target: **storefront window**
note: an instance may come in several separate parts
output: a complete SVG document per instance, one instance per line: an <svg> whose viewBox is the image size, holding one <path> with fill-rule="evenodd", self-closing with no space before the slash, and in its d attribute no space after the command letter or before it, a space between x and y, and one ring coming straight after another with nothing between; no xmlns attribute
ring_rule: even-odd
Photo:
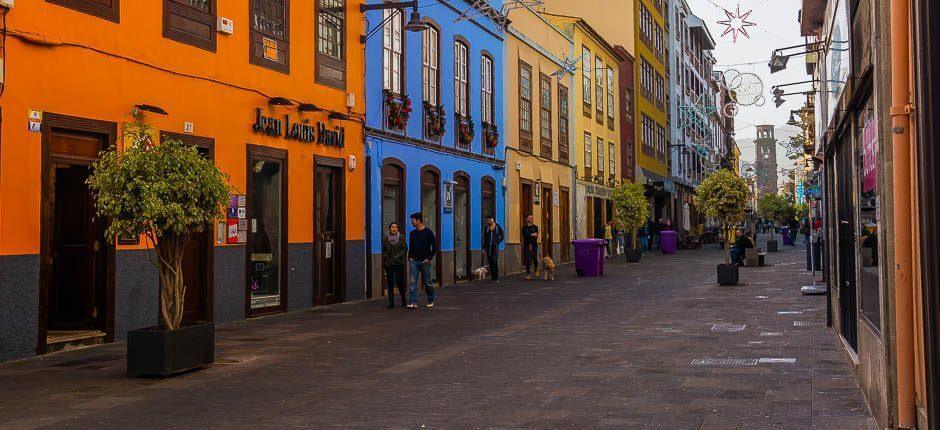
<svg viewBox="0 0 940 430"><path fill-rule="evenodd" d="M281 306L281 258L283 250L282 223L283 170L281 161L265 158L256 158L251 160L249 167L248 223L250 262L249 274L250 304L251 309L269 308Z"/></svg>
<svg viewBox="0 0 940 430"><path fill-rule="evenodd" d="M862 111L858 119L858 138L860 153L858 166L859 206L859 220L860 232L859 236L860 274L860 306L862 315L876 327L880 329L880 284L879 267L880 257L878 237L881 231L881 221L879 211L880 202L877 192L878 160L879 145L877 127L877 121L872 113L872 107L870 102L866 109Z"/></svg>

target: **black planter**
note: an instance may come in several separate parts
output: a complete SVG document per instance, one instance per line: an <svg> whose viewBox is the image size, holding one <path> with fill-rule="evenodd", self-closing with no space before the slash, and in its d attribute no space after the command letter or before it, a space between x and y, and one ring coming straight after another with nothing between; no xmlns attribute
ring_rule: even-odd
<svg viewBox="0 0 940 430"><path fill-rule="evenodd" d="M640 250L634 249L625 249L625 257L627 262L641 262L642 253Z"/></svg>
<svg viewBox="0 0 940 430"><path fill-rule="evenodd" d="M717 273L718 283L721 285L737 285L739 281L739 270L738 265L734 264L719 264L717 267Z"/></svg>
<svg viewBox="0 0 940 430"><path fill-rule="evenodd" d="M778 252L778 242L775 240L768 240L766 244L767 246L767 251L770 252Z"/></svg>
<svg viewBox="0 0 940 430"><path fill-rule="evenodd" d="M210 365L214 360L214 323L198 323L170 331L154 328L134 330L128 332L127 345L127 373L131 376L169 376L177 373Z"/></svg>

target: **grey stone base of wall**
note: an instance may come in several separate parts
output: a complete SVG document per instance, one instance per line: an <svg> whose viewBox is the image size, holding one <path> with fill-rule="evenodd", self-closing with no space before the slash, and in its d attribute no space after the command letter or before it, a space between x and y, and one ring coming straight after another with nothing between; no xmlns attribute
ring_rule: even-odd
<svg viewBox="0 0 940 430"><path fill-rule="evenodd" d="M245 310L246 290L247 286L245 265L246 261L246 248L242 246L226 246L224 247L215 247L214 252L213 318L215 323L220 323L243 320L246 316Z"/></svg>
<svg viewBox="0 0 940 430"><path fill-rule="evenodd" d="M288 263L287 276L288 274L287 307L288 311L292 311L312 307L313 303L313 243L290 243L288 246Z"/></svg>
<svg viewBox="0 0 940 430"><path fill-rule="evenodd" d="M345 269L346 271L346 301L353 301L364 300L366 297L366 249L364 240L348 240L345 245L346 249Z"/></svg>
<svg viewBox="0 0 940 430"><path fill-rule="evenodd" d="M0 361L27 357L35 354L38 340L38 336L39 268L40 259L38 255L14 255L10 256L0 256Z"/></svg>
<svg viewBox="0 0 940 430"><path fill-rule="evenodd" d="M152 262L155 256L151 255L149 250L123 250L117 252L115 256L115 298L114 337L117 341L126 339L128 331L143 328L156 326L158 322L159 292L159 280L157 269Z"/></svg>

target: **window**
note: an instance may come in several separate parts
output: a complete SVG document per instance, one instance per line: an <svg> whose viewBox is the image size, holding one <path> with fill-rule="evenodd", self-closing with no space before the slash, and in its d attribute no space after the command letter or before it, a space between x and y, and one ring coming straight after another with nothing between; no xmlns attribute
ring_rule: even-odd
<svg viewBox="0 0 940 430"><path fill-rule="evenodd" d="M466 44L457 40L454 44L454 90L455 106L454 113L467 117L469 110L468 98L469 92L468 69L469 65L468 60L468 48Z"/></svg>
<svg viewBox="0 0 940 430"><path fill-rule="evenodd" d="M216 52L216 0L163 0L163 37L211 51Z"/></svg>
<svg viewBox="0 0 940 430"><path fill-rule="evenodd" d="M584 134L584 157L585 177L590 177L592 176L591 172L593 160L592 147L592 137L590 133L586 132Z"/></svg>
<svg viewBox="0 0 940 430"><path fill-rule="evenodd" d="M656 146L655 137L655 126L653 120L643 113L641 121L641 138L642 140L641 145L643 154L651 158L655 157L656 153L655 146Z"/></svg>
<svg viewBox="0 0 940 430"><path fill-rule="evenodd" d="M611 178L615 177L616 168L615 145L613 142L609 142L608 145L609 172L608 172Z"/></svg>
<svg viewBox="0 0 940 430"><path fill-rule="evenodd" d="M656 152L657 158L661 161L665 161L666 143L666 138L665 129L661 126L659 124L655 124L656 130Z"/></svg>
<svg viewBox="0 0 940 430"><path fill-rule="evenodd" d="M648 100L653 100L654 76L655 72L653 67L646 59L642 59L641 66L641 94Z"/></svg>
<svg viewBox="0 0 940 430"><path fill-rule="evenodd" d="M250 25L250 54L249 59L250 63L275 70L284 73L289 73L289 13L287 0L251 0Z"/></svg>
<svg viewBox="0 0 940 430"><path fill-rule="evenodd" d="M345 0L317 0L316 71L316 82L340 89L345 89L346 76L345 41ZM401 46L401 39L399 34L399 51Z"/></svg>
<svg viewBox="0 0 940 430"><path fill-rule="evenodd" d="M569 163L569 130L568 126L569 122L569 101L568 97L569 93L568 88L560 84L558 85L559 99L559 116L558 120L559 136L559 160L565 163Z"/></svg>
<svg viewBox="0 0 940 430"><path fill-rule="evenodd" d="M440 86L439 65L439 33L437 29L430 26L423 31L422 66L423 100L433 106L439 105L439 90Z"/></svg>
<svg viewBox="0 0 940 430"><path fill-rule="evenodd" d="M614 105L615 101L614 95L615 91L615 87L613 70L609 68L606 72L607 82L607 111L608 125L611 130L615 129L614 128L614 117L615 109Z"/></svg>
<svg viewBox="0 0 940 430"><path fill-rule="evenodd" d="M604 72L605 66L603 62L599 57L595 57L595 105L597 113L597 118L598 123L603 123L604 98Z"/></svg>
<svg viewBox="0 0 940 430"><path fill-rule="evenodd" d="M491 57L484 55L481 59L481 111L482 121L491 125L495 125L493 109L494 101L494 64Z"/></svg>
<svg viewBox="0 0 940 430"><path fill-rule="evenodd" d="M519 98L520 96L519 106L520 148L532 152L532 72L531 67L527 64L520 62L519 71L520 75L519 80Z"/></svg>
<svg viewBox="0 0 940 430"><path fill-rule="evenodd" d="M605 167L605 157L604 159L605 144L602 138L598 137L597 140L597 145L596 149L597 157L597 169L598 175L603 176Z"/></svg>
<svg viewBox="0 0 940 430"><path fill-rule="evenodd" d="M92 15L115 22L120 22L119 7L120 0L47 0L47 2L63 6L88 14Z"/></svg>
<svg viewBox="0 0 940 430"><path fill-rule="evenodd" d="M582 77L582 81L583 102L585 106L585 114L590 116L591 112L590 107L592 103L591 63L592 59L590 50L586 47L582 47L582 57L581 61L583 65Z"/></svg>
<svg viewBox="0 0 940 430"><path fill-rule="evenodd" d="M541 156L552 158L552 115L551 111L552 103L551 78L548 75L540 74L540 128Z"/></svg>
<svg viewBox="0 0 940 430"><path fill-rule="evenodd" d="M665 88L664 79L662 75L657 72L655 75L655 95L656 105L660 110L664 110L665 96Z"/></svg>
<svg viewBox="0 0 940 430"><path fill-rule="evenodd" d="M390 91L396 94L402 94L402 71L403 51L402 46L403 42L402 29L403 16L400 10L385 10L384 14L386 22L383 28L383 89Z"/></svg>

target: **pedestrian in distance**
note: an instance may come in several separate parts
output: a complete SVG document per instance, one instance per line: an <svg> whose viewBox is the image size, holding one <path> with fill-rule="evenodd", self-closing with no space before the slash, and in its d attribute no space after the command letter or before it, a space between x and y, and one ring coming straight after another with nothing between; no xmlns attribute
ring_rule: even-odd
<svg viewBox="0 0 940 430"><path fill-rule="evenodd" d="M388 309L394 308L394 301L396 286L401 300L401 307L405 308L407 304L406 288L404 279L405 265L408 253L407 245L404 237L400 232L399 225L395 222L391 222L388 227L388 234L383 238L382 245L382 259L387 281Z"/></svg>
<svg viewBox="0 0 940 430"><path fill-rule="evenodd" d="M612 255L612 238L613 240L612 223L608 219L604 226L604 238L606 245L606 252L608 258Z"/></svg>
<svg viewBox="0 0 940 430"><path fill-rule="evenodd" d="M531 279L533 267L535 272L535 276L539 277L538 252L538 248L539 230L538 226L534 224L534 216L530 213L526 218L526 223L522 228L521 232L523 251L523 262L526 272L526 279Z"/></svg>
<svg viewBox="0 0 940 430"><path fill-rule="evenodd" d="M637 236L639 241L641 253L646 253L649 249L649 237L648 228L647 224L643 224L637 231Z"/></svg>
<svg viewBox="0 0 940 430"><path fill-rule="evenodd" d="M410 269L409 301L408 308L413 309L417 308L418 297L417 288L419 276L424 288L427 301L427 307L432 308L435 304L435 295L434 288L431 282L431 263L438 250L435 234L424 225L422 213L418 212L410 216L413 229L410 234L409 240L410 244L408 254Z"/></svg>
<svg viewBox="0 0 940 430"><path fill-rule="evenodd" d="M493 215L488 215L486 219L486 226L484 230L483 243L483 247L482 251L484 259L488 264L489 268L489 274L492 282L499 283L499 267L498 263L499 251L499 245L504 241L504 233L502 227L496 223Z"/></svg>

